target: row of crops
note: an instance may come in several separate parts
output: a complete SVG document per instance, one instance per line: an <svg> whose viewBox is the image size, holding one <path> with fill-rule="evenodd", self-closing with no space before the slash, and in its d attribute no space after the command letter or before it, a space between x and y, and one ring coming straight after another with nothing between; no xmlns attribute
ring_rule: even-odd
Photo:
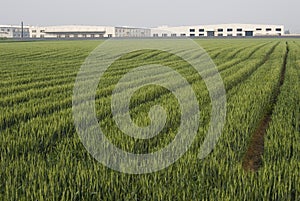
<svg viewBox="0 0 300 201"><path fill-rule="evenodd" d="M130 111L133 122L140 126L146 126L151 124L148 113L152 106L159 104L166 110L167 118L165 127L159 135L148 140L136 139L123 134L114 122L110 106L112 92L119 79L132 69L138 66L158 63L170 67L185 77L192 87L198 100L200 109L200 126L195 140L190 149L176 163L161 171L152 174L132 175L116 172L97 162L87 151L82 144L75 129L72 113L72 98L75 79L81 65L92 50L103 41L68 41L0 43L0 145L0 200L300 200L300 70L300 40L269 39L237 40L217 39L219 40L194 40L207 51L216 65L224 82L227 98L227 112L226 123L221 136L214 150L209 156L202 160L197 157L209 126L211 105L205 83L189 64L177 57L168 53L155 50L144 50L130 53L122 57L111 66L101 79L97 90L96 111L99 123L107 138L120 149L139 154L155 152L166 146L175 138L180 122L180 114L179 103L171 92L159 86L147 86L137 91L131 99ZM245 171L242 164L252 138L253 134L271 107L272 116L264 138L264 149L261 166L257 172ZM276 101L272 102L281 79L283 69L285 70L284 79ZM166 79L167 74L156 74L156 79ZM180 89L180 83L174 80L174 85Z"/></svg>

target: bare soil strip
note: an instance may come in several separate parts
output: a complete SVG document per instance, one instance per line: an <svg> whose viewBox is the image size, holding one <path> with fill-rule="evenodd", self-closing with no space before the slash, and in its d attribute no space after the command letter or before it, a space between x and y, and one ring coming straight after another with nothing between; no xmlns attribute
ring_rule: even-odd
<svg viewBox="0 0 300 201"><path fill-rule="evenodd" d="M243 160L243 167L245 169L243 170L257 172L262 165L262 157L264 150L264 137L271 121L274 108L277 102L278 97L280 93L281 86L283 85L285 77L287 62L288 55L289 53L289 49L288 42L286 42L286 51L283 64L281 71L279 82L273 93L272 97L270 101L270 108L263 117L260 122L257 128L253 134L251 139L250 144L246 153Z"/></svg>

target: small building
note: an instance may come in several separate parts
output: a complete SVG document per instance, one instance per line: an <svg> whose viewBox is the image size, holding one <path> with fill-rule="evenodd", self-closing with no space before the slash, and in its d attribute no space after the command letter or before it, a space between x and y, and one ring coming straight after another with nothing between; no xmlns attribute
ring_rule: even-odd
<svg viewBox="0 0 300 201"><path fill-rule="evenodd" d="M205 25L187 26L171 27L165 26L151 29L153 37L243 37L264 36L279 36L284 35L284 25L272 25L250 24L220 24L218 25Z"/></svg>
<svg viewBox="0 0 300 201"><path fill-rule="evenodd" d="M0 38L29 38L30 36L29 28L28 26L24 26L24 27L16 25L17 26L9 25L0 25Z"/></svg>

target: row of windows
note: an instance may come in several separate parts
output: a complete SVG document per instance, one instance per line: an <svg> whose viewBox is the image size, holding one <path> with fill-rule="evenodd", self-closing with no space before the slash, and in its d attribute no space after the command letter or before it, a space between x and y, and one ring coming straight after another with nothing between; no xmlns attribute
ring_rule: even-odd
<svg viewBox="0 0 300 201"><path fill-rule="evenodd" d="M116 29L117 34L118 32L121 33L123 32L124 34L124 32L131 33L148 32L150 32L150 30L140 29Z"/></svg>
<svg viewBox="0 0 300 201"><path fill-rule="evenodd" d="M225 30L222 28L218 28L217 30L218 32L222 32ZM227 28L227 32L233 32L233 28ZM236 30L237 32L241 32L244 30L241 28L237 28ZM256 28L256 31L262 31L262 28ZM272 28L266 28L266 31L272 31ZM283 31L281 30L283 29L279 28L274 29L279 32L279 31ZM205 32L205 29L199 29L199 32ZM190 29L190 32L193 33L195 32L195 29Z"/></svg>
<svg viewBox="0 0 300 201"><path fill-rule="evenodd" d="M242 36L244 35L241 33L237 33L236 36L239 36L237 37ZM225 36L221 33L219 33L218 36L220 37ZM227 34L228 37L229 35L229 37L234 35L232 34Z"/></svg>
<svg viewBox="0 0 300 201"><path fill-rule="evenodd" d="M17 37L21 37L21 34L15 34L12 36ZM29 37L29 34L24 34L23 37Z"/></svg>
<svg viewBox="0 0 300 201"><path fill-rule="evenodd" d="M13 29L13 32L21 32L23 30L20 28L16 29ZM23 29L24 32L29 32L29 29Z"/></svg>
<svg viewBox="0 0 300 201"><path fill-rule="evenodd" d="M32 30L32 33L37 33L37 30ZM44 30L40 30L41 33L44 33L46 31Z"/></svg>
<svg viewBox="0 0 300 201"><path fill-rule="evenodd" d="M1 28L2 33L3 32L7 31L8 32L12 31L15 32L20 32L23 30L21 28L15 29L9 29ZM24 32L29 32L29 30L27 29L23 29Z"/></svg>
<svg viewBox="0 0 300 201"><path fill-rule="evenodd" d="M1 31L4 32L5 31L10 32L10 29L3 29L2 27Z"/></svg>
<svg viewBox="0 0 300 201"><path fill-rule="evenodd" d="M222 32L225 30L222 28L217 29L218 32ZM231 32L234 30L232 28L228 28L227 31L227 32ZM238 28L237 31L240 32L244 30L242 28ZM205 29L199 29L199 32L205 32ZM195 32L195 29L190 29L190 32Z"/></svg>
<svg viewBox="0 0 300 201"><path fill-rule="evenodd" d="M168 37L168 34L164 33L160 36L164 37ZM185 37L187 35L183 33L179 35L182 37ZM159 37L159 34L153 34L153 37ZM171 37L177 37L177 34L171 34ZM190 36L194 35L195 37L195 34L190 34Z"/></svg>
<svg viewBox="0 0 300 201"><path fill-rule="evenodd" d="M168 37L168 34L165 33L160 36L164 37ZM186 37L186 34L183 33L179 35L181 36L182 37ZM176 34L171 34L171 37L177 37L178 35ZM191 34L188 36L193 37L197 36L196 35L197 34ZM153 37L159 37L159 34L153 34ZM198 36L205 36L205 35L204 33L200 33ZM243 36L243 34L241 33L237 33L237 36ZM216 35L218 36L225 36L221 33L220 33L218 34ZM233 36L233 34L227 34L227 36ZM214 35L215 34L211 35L214 36Z"/></svg>
<svg viewBox="0 0 300 201"><path fill-rule="evenodd" d="M37 38L37 36L36 35L32 35L32 38ZM45 36L44 35L40 35L40 38L44 38Z"/></svg>
<svg viewBox="0 0 300 201"><path fill-rule="evenodd" d="M276 28L275 31L280 32L283 30L280 28ZM272 28L266 28L266 31L272 31ZM262 31L262 29L260 28L255 29L258 31Z"/></svg>
<svg viewBox="0 0 300 201"><path fill-rule="evenodd" d="M95 38L100 37L100 38L104 37L103 34L88 34L90 35L84 34L79 35L77 34L67 34L63 35L59 34L58 33L57 38ZM112 37L111 33L110 35L109 33L108 37ZM41 35L40 38L41 36L41 38L45 36ZM33 36L34 38L34 35Z"/></svg>

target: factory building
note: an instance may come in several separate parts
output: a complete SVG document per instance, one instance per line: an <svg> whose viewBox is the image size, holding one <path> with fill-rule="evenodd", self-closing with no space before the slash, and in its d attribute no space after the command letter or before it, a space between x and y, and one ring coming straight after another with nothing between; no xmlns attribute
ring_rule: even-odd
<svg viewBox="0 0 300 201"><path fill-rule="evenodd" d="M267 36L280 36L284 35L284 25L272 25L250 24L220 24L218 25L206 25L188 26L170 27L166 26L148 29L150 28L119 27L103 26L79 26L75 25L61 26L48 26L44 27L40 26L24 26L22 31L22 26L0 25L0 38L72 38L109 38L114 37L118 38L135 37L244 37Z"/></svg>
<svg viewBox="0 0 300 201"><path fill-rule="evenodd" d="M38 27L30 27L30 34L31 38L101 38L122 37L151 37L151 29L137 28L124 27L92 26L78 26L73 25L69 26L60 26Z"/></svg>
<svg viewBox="0 0 300 201"><path fill-rule="evenodd" d="M250 24L220 24L218 25L207 25L187 26L171 27L165 26L151 29L152 35L154 37L242 37L265 36L280 36L284 35L284 25L272 25Z"/></svg>
<svg viewBox="0 0 300 201"><path fill-rule="evenodd" d="M29 28L28 26L21 27L23 26L4 25L0 25L0 38L28 38L30 37L30 33Z"/></svg>

